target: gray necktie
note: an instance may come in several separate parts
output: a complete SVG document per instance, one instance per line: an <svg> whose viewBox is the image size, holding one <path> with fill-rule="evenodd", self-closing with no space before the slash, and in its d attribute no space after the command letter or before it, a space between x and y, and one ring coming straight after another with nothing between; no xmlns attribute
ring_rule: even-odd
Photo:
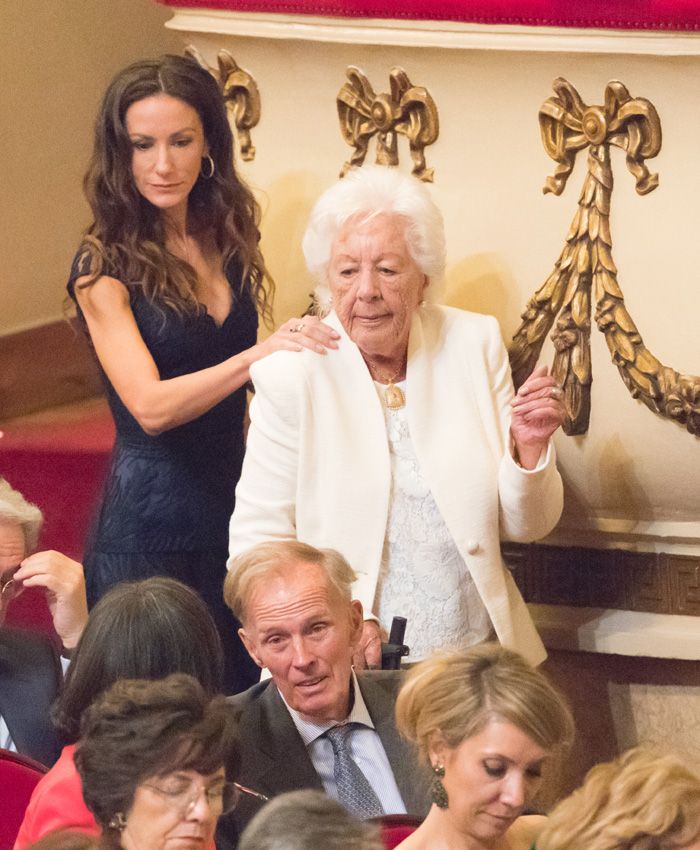
<svg viewBox="0 0 700 850"><path fill-rule="evenodd" d="M325 736L330 740L334 755L334 776L338 792L339 802L353 814L360 818L370 818L384 814L382 806L377 796L362 771L350 755L348 737L353 724L345 724L333 727L325 732Z"/></svg>

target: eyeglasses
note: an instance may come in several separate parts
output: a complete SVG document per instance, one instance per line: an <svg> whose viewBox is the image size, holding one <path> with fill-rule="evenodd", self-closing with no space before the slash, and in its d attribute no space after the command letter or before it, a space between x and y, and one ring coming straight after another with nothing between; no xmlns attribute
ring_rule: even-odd
<svg viewBox="0 0 700 850"><path fill-rule="evenodd" d="M4 603L8 603L21 593L22 588L22 584L14 579L14 574L19 567L19 565L10 571L7 571L4 576L0 576L0 597Z"/></svg>
<svg viewBox="0 0 700 850"><path fill-rule="evenodd" d="M265 795L236 782L228 782L208 788L193 780L180 789L169 789L149 783L142 783L142 786L158 794L183 818L189 817L203 793L210 809L218 810L218 816L227 814L235 809L243 795L252 797L262 802L268 802L269 798Z"/></svg>
<svg viewBox="0 0 700 850"><path fill-rule="evenodd" d="M234 782L228 782L212 786L207 788L200 783L193 780L182 787L172 788L167 788L150 783L142 783L142 786L160 795L169 806L182 818L187 818L192 812L203 794L209 807L219 816L233 810L236 806L240 797L240 791Z"/></svg>

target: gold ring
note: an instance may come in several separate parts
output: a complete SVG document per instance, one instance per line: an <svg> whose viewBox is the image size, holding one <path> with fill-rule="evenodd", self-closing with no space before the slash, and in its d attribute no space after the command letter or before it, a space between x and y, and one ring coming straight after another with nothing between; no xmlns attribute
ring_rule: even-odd
<svg viewBox="0 0 700 850"><path fill-rule="evenodd" d="M302 331L304 327L305 326L303 322L302 322L290 329L289 333L298 333Z"/></svg>
<svg viewBox="0 0 700 850"><path fill-rule="evenodd" d="M551 397L555 399L560 399L563 395L563 391L561 387L556 386L551 389Z"/></svg>

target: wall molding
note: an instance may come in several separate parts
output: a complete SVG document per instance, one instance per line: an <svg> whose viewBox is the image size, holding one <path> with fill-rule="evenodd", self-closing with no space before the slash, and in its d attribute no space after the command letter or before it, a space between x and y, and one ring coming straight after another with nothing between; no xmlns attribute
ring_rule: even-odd
<svg viewBox="0 0 700 850"><path fill-rule="evenodd" d="M564 547L535 544L503 543L503 555L526 601L533 604L606 609L700 618L700 557L667 553L639 552L617 549L596 549L573 546ZM700 637L700 619L696 625Z"/></svg>
<svg viewBox="0 0 700 850"><path fill-rule="evenodd" d="M626 656L693 661L700 661L700 621L693 617L624 611L596 608L586 608L534 604L528 606L538 631L546 647L550 650L558 650Z"/></svg>
<svg viewBox="0 0 700 850"><path fill-rule="evenodd" d="M167 28L178 31L272 39L299 40L334 43L432 48L554 53L587 53L662 56L700 56L700 33L684 33L641 30L626 31L507 25L494 25L444 21L344 18L340 17L178 8L166 24Z"/></svg>
<svg viewBox="0 0 700 850"><path fill-rule="evenodd" d="M70 321L59 320L17 332L0 336L0 420L6 420L44 409L101 395L103 391L95 358L76 319Z"/></svg>

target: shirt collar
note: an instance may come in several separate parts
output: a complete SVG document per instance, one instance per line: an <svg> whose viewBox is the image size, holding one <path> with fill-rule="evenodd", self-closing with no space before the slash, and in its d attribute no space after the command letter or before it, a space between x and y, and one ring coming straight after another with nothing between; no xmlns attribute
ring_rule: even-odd
<svg viewBox="0 0 700 850"><path fill-rule="evenodd" d="M331 728L339 724L334 721L317 722L305 717L289 706L278 688L278 692L290 714L296 728L300 735L305 746L309 745ZM356 723L374 730L375 727L367 708L357 681L354 669L351 673L350 691L351 699L354 694L353 706L348 716L343 722L345 724Z"/></svg>

